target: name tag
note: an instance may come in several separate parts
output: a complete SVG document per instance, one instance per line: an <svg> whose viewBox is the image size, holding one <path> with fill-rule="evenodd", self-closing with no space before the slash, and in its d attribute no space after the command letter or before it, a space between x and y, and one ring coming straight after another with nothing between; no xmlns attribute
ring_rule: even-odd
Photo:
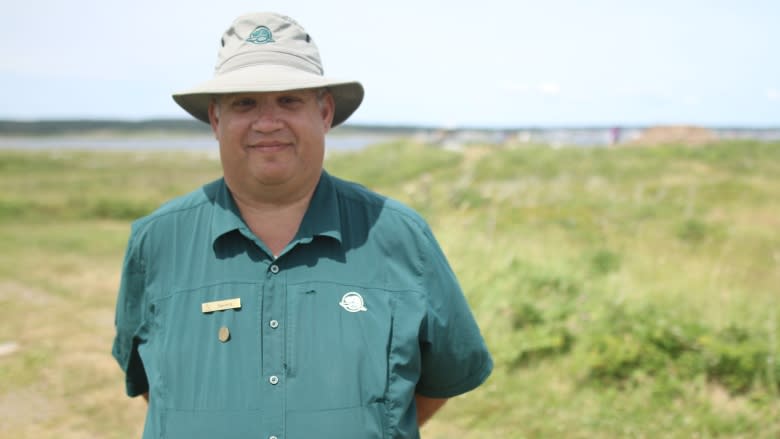
<svg viewBox="0 0 780 439"><path fill-rule="evenodd" d="M205 313L225 310L230 309L234 309L241 308L241 303L240 298L236 298L232 299L229 299L217 301L202 303L202 312Z"/></svg>

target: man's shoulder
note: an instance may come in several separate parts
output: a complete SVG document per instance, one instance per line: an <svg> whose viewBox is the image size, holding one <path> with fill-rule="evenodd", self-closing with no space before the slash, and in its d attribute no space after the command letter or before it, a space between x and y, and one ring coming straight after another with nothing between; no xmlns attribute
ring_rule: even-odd
<svg viewBox="0 0 780 439"><path fill-rule="evenodd" d="M164 227L175 222L179 223L188 216L195 214L202 209L206 209L211 208L215 199L217 193L224 183L222 179L220 178L186 194L170 199L155 210L147 215L138 219L133 222L133 228L136 232L151 227Z"/></svg>
<svg viewBox="0 0 780 439"><path fill-rule="evenodd" d="M376 215L386 221L395 222L399 221L413 225L417 228L422 229L427 229L428 225L422 216L415 210L409 206L397 200L374 191L359 183L331 176L333 182L342 204L347 206L352 211L355 209L361 209L370 214Z"/></svg>

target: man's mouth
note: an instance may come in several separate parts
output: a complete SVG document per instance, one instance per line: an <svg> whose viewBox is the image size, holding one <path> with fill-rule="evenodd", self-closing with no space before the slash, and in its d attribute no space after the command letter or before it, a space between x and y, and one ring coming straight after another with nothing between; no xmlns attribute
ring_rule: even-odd
<svg viewBox="0 0 780 439"><path fill-rule="evenodd" d="M280 151L287 148L291 146L292 144L288 142L272 141L266 142L260 142L252 144L247 146L247 149L254 151L263 152L273 152Z"/></svg>

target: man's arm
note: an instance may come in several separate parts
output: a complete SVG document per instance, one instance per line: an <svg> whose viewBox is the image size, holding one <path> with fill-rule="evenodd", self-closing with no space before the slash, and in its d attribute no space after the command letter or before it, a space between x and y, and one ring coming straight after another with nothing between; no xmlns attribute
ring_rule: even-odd
<svg viewBox="0 0 780 439"><path fill-rule="evenodd" d="M422 426L426 422L444 405L447 399L431 398L425 397L415 393L415 400L417 412L417 420L418 426Z"/></svg>

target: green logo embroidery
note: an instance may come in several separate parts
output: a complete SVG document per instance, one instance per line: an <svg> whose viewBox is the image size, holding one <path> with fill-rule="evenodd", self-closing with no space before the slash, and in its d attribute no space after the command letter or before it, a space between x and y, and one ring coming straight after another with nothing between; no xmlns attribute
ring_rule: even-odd
<svg viewBox="0 0 780 439"><path fill-rule="evenodd" d="M251 43L258 44L265 44L269 43L274 42L271 31L268 27L264 26L258 26L249 36L246 41Z"/></svg>

